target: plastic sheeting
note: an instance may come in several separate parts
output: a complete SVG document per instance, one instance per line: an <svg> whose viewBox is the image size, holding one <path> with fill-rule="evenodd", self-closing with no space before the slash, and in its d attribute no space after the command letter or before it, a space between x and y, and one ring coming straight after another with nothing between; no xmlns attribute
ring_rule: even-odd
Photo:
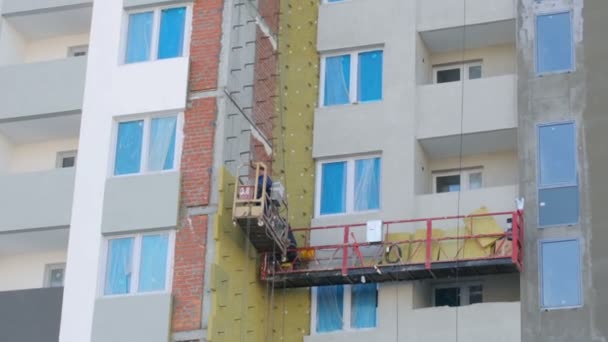
<svg viewBox="0 0 608 342"><path fill-rule="evenodd" d="M324 94L324 106L346 104L350 102L350 55L340 55L342 56L328 57L325 60L325 71Z"/></svg>
<svg viewBox="0 0 608 342"><path fill-rule="evenodd" d="M145 61L150 58L150 54L152 39L153 17L153 12L143 12L129 15L129 19L125 63L131 63Z"/></svg>
<svg viewBox="0 0 608 342"><path fill-rule="evenodd" d="M376 51L372 51L361 53L359 54L358 71L358 101L361 102L382 100L383 64L383 53L380 49Z"/></svg>
<svg viewBox="0 0 608 342"><path fill-rule="evenodd" d="M108 295L125 294L130 292L132 269L132 262L133 238L121 238L119 239L113 239L109 241L108 257L107 261L105 287L104 293Z"/></svg>
<svg viewBox="0 0 608 342"><path fill-rule="evenodd" d="M355 211L362 211L379 209L380 177L380 158L375 158L371 159L360 159L355 162L355 202L354 200Z"/></svg>
<svg viewBox="0 0 608 342"><path fill-rule="evenodd" d="M332 163L325 163L322 165L321 196L321 205L320 212L322 215L340 213L345 212L346 200L346 162L334 162Z"/></svg>
<svg viewBox="0 0 608 342"><path fill-rule="evenodd" d="M140 166L142 149L143 129L143 120L136 121L122 122L118 125L117 141L115 156L115 161L114 174L118 175L136 173L140 171Z"/></svg>
<svg viewBox="0 0 608 342"><path fill-rule="evenodd" d="M141 292L160 291L165 289L167 268L168 236L167 234L162 234L160 235L147 235L142 238L139 284L139 291Z"/></svg>
<svg viewBox="0 0 608 342"><path fill-rule="evenodd" d="M364 328L371 328L376 327L377 313L377 302L378 298L377 293L377 284L359 284L351 286L351 328L359 329Z"/></svg>
<svg viewBox="0 0 608 342"><path fill-rule="evenodd" d="M152 171L167 170L172 169L174 165L175 144L176 134L176 117L164 117L153 119L151 123L149 156L148 165L148 170Z"/></svg>
<svg viewBox="0 0 608 342"><path fill-rule="evenodd" d="M339 285L333 286L325 286L317 288L317 310L316 331L320 333L336 331L342 329L343 325L343 307L344 291L343 286Z"/></svg>
<svg viewBox="0 0 608 342"><path fill-rule="evenodd" d="M159 59L178 57L182 56L184 43L184 33L186 9L185 7L181 7L177 8L174 8L162 10L161 15L160 35L159 39L158 58Z"/></svg>

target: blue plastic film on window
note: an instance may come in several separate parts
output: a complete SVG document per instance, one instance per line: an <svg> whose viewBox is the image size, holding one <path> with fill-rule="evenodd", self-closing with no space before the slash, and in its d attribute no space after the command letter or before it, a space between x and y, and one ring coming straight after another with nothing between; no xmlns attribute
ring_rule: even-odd
<svg viewBox="0 0 608 342"><path fill-rule="evenodd" d="M343 303L344 293L343 286L339 285L332 286L317 287L317 324L316 331L321 333L341 330L343 326Z"/></svg>
<svg viewBox="0 0 608 342"><path fill-rule="evenodd" d="M139 292L161 291L165 289L167 268L168 238L168 234L162 234L158 235L145 235L142 239L139 285Z"/></svg>
<svg viewBox="0 0 608 342"><path fill-rule="evenodd" d="M380 158L372 158L370 159L365 159L357 160L355 164L355 198L354 203L356 211L374 210L379 209L380 177Z"/></svg>
<svg viewBox="0 0 608 342"><path fill-rule="evenodd" d="M359 72L358 85L358 101L362 102L369 101L382 100L383 78L383 51L379 50L377 51L373 51L361 53L359 55L358 74Z"/></svg>
<svg viewBox="0 0 608 342"><path fill-rule="evenodd" d="M563 241L553 241L541 242L541 275L542 291L541 302L543 308L554 308L578 306L582 304L581 297L581 274L580 245L578 240L567 240Z"/></svg>
<svg viewBox="0 0 608 342"><path fill-rule="evenodd" d="M105 289L104 292L107 295L126 294L130 292L130 288L132 272L132 260L133 238L109 239L108 253L106 269Z"/></svg>
<svg viewBox="0 0 608 342"><path fill-rule="evenodd" d="M376 327L377 313L377 288L376 284L359 284L357 285L353 285L351 289L351 327L359 329L364 328L372 328Z"/></svg>
<svg viewBox="0 0 608 342"><path fill-rule="evenodd" d="M145 61L150 58L150 53L152 38L153 16L153 12L145 12L143 13L138 13L129 15L128 34L125 61L127 63L131 63Z"/></svg>
<svg viewBox="0 0 608 342"><path fill-rule="evenodd" d="M159 40L158 59L163 59L183 56L183 52L185 27L186 9L185 7L180 7L178 8L174 8L162 10L161 15L160 35Z"/></svg>
<svg viewBox="0 0 608 342"><path fill-rule="evenodd" d="M573 186L541 189L539 189L539 226L549 226L571 224L577 223L579 218L579 190L577 185Z"/></svg>
<svg viewBox="0 0 608 342"><path fill-rule="evenodd" d="M539 186L547 186L563 184L577 184L576 159L575 127L573 123L539 126Z"/></svg>
<svg viewBox="0 0 608 342"><path fill-rule="evenodd" d="M176 123L177 119L174 115L173 117L165 117L153 119L151 124L148 166L149 171L169 170L173 168L174 163L176 132Z"/></svg>
<svg viewBox="0 0 608 342"><path fill-rule="evenodd" d="M536 24L537 72L542 73L564 71L568 71L572 69L573 61L571 15L569 11L565 13L560 13L544 15L538 15Z"/></svg>
<svg viewBox="0 0 608 342"><path fill-rule="evenodd" d="M142 149L143 129L143 123L142 119L137 121L123 122L119 123L117 136L116 151L114 174L117 175L137 173L140 171L140 166Z"/></svg>
<svg viewBox="0 0 608 342"><path fill-rule="evenodd" d="M346 104L350 102L349 96L350 92L350 55L341 55L343 56L327 57L325 61L324 105L328 106L333 105Z"/></svg>
<svg viewBox="0 0 608 342"><path fill-rule="evenodd" d="M320 214L333 214L345 212L346 196L346 162L334 162L332 163L325 163L322 165L321 194L321 203Z"/></svg>

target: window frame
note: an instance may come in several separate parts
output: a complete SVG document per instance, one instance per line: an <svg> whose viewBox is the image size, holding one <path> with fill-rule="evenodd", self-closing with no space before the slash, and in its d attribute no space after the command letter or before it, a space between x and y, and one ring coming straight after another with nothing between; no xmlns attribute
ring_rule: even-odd
<svg viewBox="0 0 608 342"><path fill-rule="evenodd" d="M540 239L537 246L538 252L538 281L539 307L541 311L549 311L562 310L577 309L584 306L583 269L583 258L582 239L578 236L573 237L541 239ZM543 253L542 247L544 243L565 242L569 241L574 241L577 243L578 251L579 274L578 295L580 300L580 304L567 306L553 307L545 307L543 301L543 289L544 285L543 280Z"/></svg>
<svg viewBox="0 0 608 342"><path fill-rule="evenodd" d="M478 167L464 168L461 170L439 170L431 171L432 179L432 193L434 194L451 193L449 192L437 192L437 178L449 176L460 175L460 191L471 191L483 189L485 186L485 177L484 168L481 166ZM470 175L475 173L481 173L481 187L477 189L470 189ZM463 179L466 175L466 182L464 187L463 185Z"/></svg>
<svg viewBox="0 0 608 342"><path fill-rule="evenodd" d="M68 168L72 168L76 167L77 163L77 150L68 150L64 151L58 151L56 154L56 168L59 169ZM74 159L74 166L70 167L63 167L63 159L65 158L69 158L71 157L75 158Z"/></svg>
<svg viewBox="0 0 608 342"><path fill-rule="evenodd" d="M115 117L113 121L111 149L111 162L109 162L108 177L124 177L142 175L156 174L174 172L180 170L181 162L181 155L183 140L183 111L170 111L161 113L144 115L125 116ZM148 165L150 138L151 124L153 119L171 117L176 116L176 125L174 159L174 163L172 169L148 171ZM118 142L118 134L119 124L125 122L138 121L143 120L142 142L142 146L140 162L140 172L125 174L115 175L116 156L116 150Z"/></svg>
<svg viewBox="0 0 608 342"><path fill-rule="evenodd" d="M67 57L69 58L86 57L88 54L89 45L87 44L83 44L79 45L69 46L67 50ZM84 53L83 55L77 56L76 54L79 53Z"/></svg>
<svg viewBox="0 0 608 342"><path fill-rule="evenodd" d="M471 80L478 80L476 79L469 79L469 67L480 66L481 68L481 75L480 79L484 78L484 68L483 59L478 60L474 60L462 62L449 63L433 65L432 67L433 79L433 84L439 84L459 82ZM453 69L460 69L460 81L437 83L437 72L445 70L450 70Z"/></svg>
<svg viewBox="0 0 608 342"><path fill-rule="evenodd" d="M580 223L580 189L578 156L578 143L577 124L575 120L567 120L565 121L560 121L544 122L536 124L536 172L536 198L537 216L536 220L539 229L569 226L574 226ZM569 182L549 185L541 185L541 171L540 158L541 154L540 131L542 127L556 126L557 125L573 125L574 153L574 157L576 174L574 182L568 183ZM579 194L578 211L578 216L575 222L556 224L542 225L540 217L540 194L541 190L573 187L576 186Z"/></svg>
<svg viewBox="0 0 608 342"><path fill-rule="evenodd" d="M385 95L384 88L384 84L385 80L384 75L385 68L384 67L385 61L384 50L384 46L367 47L368 48L342 50L325 53L321 53L320 60L320 78L318 103L320 108L324 108L337 107L358 104L374 103L383 101ZM344 104L326 105L324 100L325 98L326 58L343 56L346 55L350 55L350 67L349 71L350 75L349 86L349 102ZM359 59L359 54L374 51L382 51L382 98L377 100L365 101L358 101L358 85L359 75L358 71Z"/></svg>
<svg viewBox="0 0 608 342"><path fill-rule="evenodd" d="M554 9L543 11L539 11L534 14L534 33L535 39L533 40L534 58L534 72L537 77L548 76L548 75L568 73L576 71L576 55L575 50L576 50L574 38L574 19L573 10L570 8L563 8L559 9ZM570 17L570 31L571 51L570 51L572 63L570 69L548 71L544 72L540 72L538 66L539 62L538 49L538 17L550 15L562 14L564 13L568 13Z"/></svg>
<svg viewBox="0 0 608 342"><path fill-rule="evenodd" d="M102 297L109 298L114 297L137 296L141 296L168 293L172 292L174 268L175 247L176 229L169 230L153 231L135 233L121 234L106 236L103 237L103 247L101 255L101 262L100 273L98 284L98 297ZM140 292L139 287L141 260L141 249L144 236L157 235L163 234L168 234L168 241L166 266L165 287L163 290ZM130 288L128 293L120 294L105 294L105 288L108 265L109 246L111 240L123 238L133 238L133 244L131 258L132 267Z"/></svg>
<svg viewBox="0 0 608 342"><path fill-rule="evenodd" d="M474 305L470 303L470 287L476 286L480 286L482 289L482 298L485 291L485 287L482 281L468 281L466 282L462 282L456 283L452 282L440 283L433 284L431 287L431 307L436 307L436 301L435 290L438 289L455 288L459 288L460 294L460 305L456 307ZM463 300L464 297L466 300L466 304ZM484 301L481 302L484 303Z"/></svg>
<svg viewBox="0 0 608 342"><path fill-rule="evenodd" d="M343 306L342 310L343 314L343 320L342 329L330 332L317 332L317 312L318 308L317 297L317 287L310 287L311 294L310 329L310 335L324 335L339 334L347 332L351 332L372 331L378 329L379 315L378 317L380 302L380 284L376 284L376 293L377 297L376 304L376 327L368 328L354 328L351 326L352 306L352 286L357 285L363 285L363 283L359 284L350 285L346 284L336 286L343 286Z"/></svg>
<svg viewBox="0 0 608 342"><path fill-rule="evenodd" d="M382 154L372 154L370 155L362 155L340 158L334 158L320 159L316 160L315 195L315 218L320 218L336 216L341 216L357 214L375 213L382 210L382 163ZM355 166L357 160L373 159L380 158L380 176L378 194L379 201L378 205L378 209L373 209L357 211L355 209L355 188L354 190L356 168ZM332 163L336 163L337 162L346 162L345 207L344 213L321 214L322 172L323 168L323 164Z"/></svg>
<svg viewBox="0 0 608 342"><path fill-rule="evenodd" d="M121 32L121 40L119 52L119 65L134 65L143 63L159 61L164 59L158 59L158 51L160 36L161 14L163 10L184 7L186 10L184 24L184 40L182 50L182 56L173 57L166 59L184 58L189 56L191 35L192 31L192 3L173 3L160 6L152 6L133 9L127 9L123 11L122 27ZM147 60L135 62L126 63L126 55L128 44L129 21L130 15L135 14L145 13L152 12L152 26L150 52Z"/></svg>
<svg viewBox="0 0 608 342"><path fill-rule="evenodd" d="M53 263L47 264L45 265L44 276L43 287L46 288L57 288L52 286L51 285L51 281L52 282L50 278L53 270L63 270L64 274L63 282L61 288L65 285L66 264L65 262L63 263Z"/></svg>

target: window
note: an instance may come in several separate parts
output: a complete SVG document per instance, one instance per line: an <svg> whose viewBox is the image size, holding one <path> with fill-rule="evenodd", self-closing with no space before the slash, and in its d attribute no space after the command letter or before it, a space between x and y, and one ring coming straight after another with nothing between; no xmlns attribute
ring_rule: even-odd
<svg viewBox="0 0 608 342"><path fill-rule="evenodd" d="M114 175L120 175L168 170L174 169L177 165L176 158L176 151L180 150L176 148L177 138L176 136L178 131L177 126L178 116L165 116L161 117L146 118L137 120L118 122L115 154Z"/></svg>
<svg viewBox="0 0 608 342"><path fill-rule="evenodd" d="M482 188L483 184L483 175L481 169L477 168L473 169L467 169L460 171L433 171L434 185L434 193L455 192L462 190L473 190ZM464 185L461 181L461 178L465 180Z"/></svg>
<svg viewBox="0 0 608 342"><path fill-rule="evenodd" d="M364 329L375 328L377 324L378 289L376 284L360 284L358 285L346 286L338 285L313 288L313 330L317 333L326 333L343 330Z"/></svg>
<svg viewBox="0 0 608 342"><path fill-rule="evenodd" d="M66 151L58 152L57 155L57 159L56 164L57 168L68 168L75 167L76 163L77 151L73 150L74 151Z"/></svg>
<svg viewBox="0 0 608 342"><path fill-rule="evenodd" d="M437 307L446 306L454 307L479 303L483 303L483 286L480 284L467 284L459 285L452 284L448 285L443 285L435 286L433 290L433 305Z"/></svg>
<svg viewBox="0 0 608 342"><path fill-rule="evenodd" d="M383 65L383 50L368 51L354 52L346 54L327 56L322 59L322 78L321 83L322 105L327 106L361 102L377 101L382 99Z"/></svg>
<svg viewBox="0 0 608 342"><path fill-rule="evenodd" d="M160 59L179 57L183 56L186 48L186 35L187 19L189 15L188 7L182 7L160 8L156 9L130 13L128 17L125 58L125 63L132 63Z"/></svg>
<svg viewBox="0 0 608 342"><path fill-rule="evenodd" d="M452 64L440 66L435 66L433 69L435 83L446 83L451 82L460 81L463 74L470 80L474 79L478 79L482 77L482 63L483 62L479 61L460 64Z"/></svg>
<svg viewBox="0 0 608 342"><path fill-rule="evenodd" d="M539 223L540 227L577 223L579 216L579 193L577 177L576 147L575 124L570 122L556 124L540 125L538 129L538 186L539 208Z"/></svg>
<svg viewBox="0 0 608 342"><path fill-rule="evenodd" d="M104 295L114 295L163 291L168 290L170 277L171 254L170 249L173 245L173 233L158 233L154 234L138 235L108 239L107 244L107 253L104 291Z"/></svg>
<svg viewBox="0 0 608 342"><path fill-rule="evenodd" d="M65 267L65 263L61 263L59 264L50 264L46 265L45 269L45 273L44 286L47 287L63 287L64 285Z"/></svg>
<svg viewBox="0 0 608 342"><path fill-rule="evenodd" d="M373 158L350 159L335 161L326 161L318 163L318 168L317 173L321 175L318 179L317 184L317 215L325 215L376 210L380 208L380 180L381 164L380 157L371 157Z"/></svg>
<svg viewBox="0 0 608 342"><path fill-rule="evenodd" d="M544 309L575 307L582 305L581 284L581 275L580 244L578 240L572 239L573 240L550 241L540 241L540 255L541 267L540 271L541 287L541 307Z"/></svg>
<svg viewBox="0 0 608 342"><path fill-rule="evenodd" d="M73 46L68 48L68 57L75 57L86 56L88 52L88 45L81 45L77 46Z"/></svg>
<svg viewBox="0 0 608 342"><path fill-rule="evenodd" d="M573 70L573 58L574 60L572 29L570 12L564 12L536 16L536 66L538 74L557 72L565 72Z"/></svg>

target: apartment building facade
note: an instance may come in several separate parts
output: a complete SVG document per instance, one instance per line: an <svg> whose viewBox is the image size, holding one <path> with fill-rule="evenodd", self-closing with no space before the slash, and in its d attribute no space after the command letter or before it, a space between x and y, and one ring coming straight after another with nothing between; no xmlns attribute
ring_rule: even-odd
<svg viewBox="0 0 608 342"><path fill-rule="evenodd" d="M390 341L604 341L608 336L603 323L607 302L601 293L608 274L602 211L605 161L602 144L605 77L602 14L608 10L600 0L457 0L365 0L277 1L51 0L44 1L0 0L0 189L0 318L0 330L15 341L367 341L375 338ZM261 161L285 187L289 210L282 212L310 258L279 267L251 245L244 230L233 223L233 199L238 186L251 183L251 170L241 165Z"/></svg>

